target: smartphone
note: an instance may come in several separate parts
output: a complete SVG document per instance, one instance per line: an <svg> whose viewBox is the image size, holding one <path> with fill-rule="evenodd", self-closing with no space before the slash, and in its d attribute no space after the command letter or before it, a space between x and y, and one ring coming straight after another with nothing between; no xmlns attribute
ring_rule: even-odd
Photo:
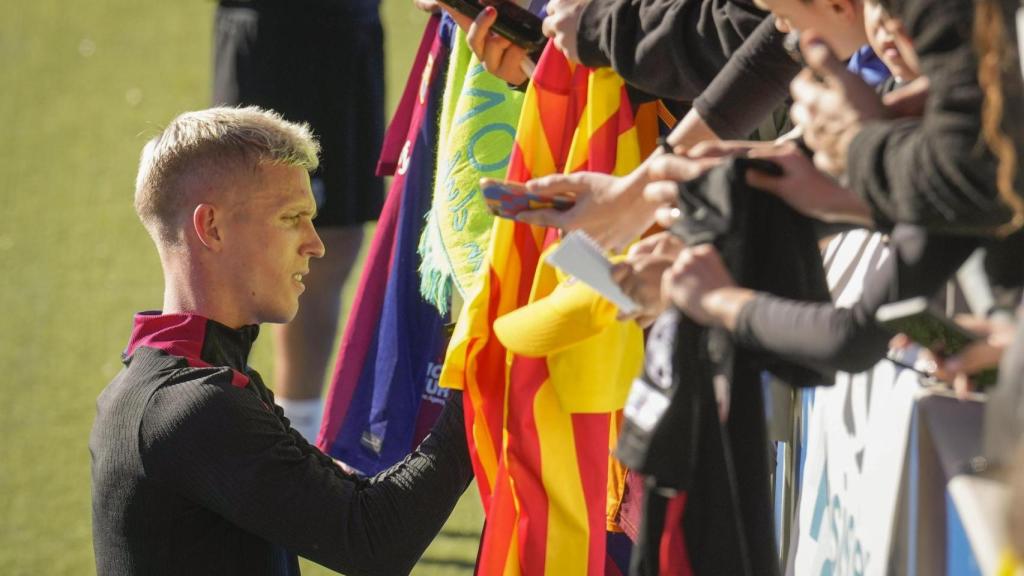
<svg viewBox="0 0 1024 576"><path fill-rule="evenodd" d="M564 211L574 206L575 202L573 198L566 196L556 196L550 197L537 195L529 192L522 184L510 182L501 182L484 178L481 182L483 194L489 210L498 217L513 219L521 212L540 209L553 209Z"/></svg>
<svg viewBox="0 0 1024 576"><path fill-rule="evenodd" d="M542 19L526 9L520 6L512 0L440 0L443 4L460 13L474 19L488 6L492 6L496 9L498 14L496 22L492 27L492 31L502 36L531 53L542 49L547 41L542 30Z"/></svg>
<svg viewBox="0 0 1024 576"><path fill-rule="evenodd" d="M980 339L980 336L963 328L951 319L933 310L926 297L918 297L883 305L877 310L875 316L877 322L895 334L902 333L918 344L927 348L940 357L948 357L958 353L969 344ZM972 380L980 387L992 385L996 380L996 371L992 369L973 375Z"/></svg>

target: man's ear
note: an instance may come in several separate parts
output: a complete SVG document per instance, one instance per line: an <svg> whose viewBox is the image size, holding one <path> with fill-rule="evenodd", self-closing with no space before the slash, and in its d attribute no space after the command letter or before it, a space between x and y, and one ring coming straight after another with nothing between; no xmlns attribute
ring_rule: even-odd
<svg viewBox="0 0 1024 576"><path fill-rule="evenodd" d="M206 247L216 252L222 248L223 242L221 224L221 218L222 214L215 205L208 203L200 203L195 208L192 217L192 226L198 240Z"/></svg>

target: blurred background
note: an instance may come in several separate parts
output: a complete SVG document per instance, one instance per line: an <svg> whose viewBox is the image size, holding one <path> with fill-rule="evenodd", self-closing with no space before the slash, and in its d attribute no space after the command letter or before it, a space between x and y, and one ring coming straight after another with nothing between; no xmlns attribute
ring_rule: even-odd
<svg viewBox="0 0 1024 576"><path fill-rule="evenodd" d="M77 3L39 0L5 3L0 24L0 328L0 574L93 574L88 440L96 396L120 368L120 352L127 343L134 311L159 308L162 298L162 278L156 253L131 208L136 166L141 146L176 114L210 104L212 20L215 2L207 0L169 2L101 0ZM471 487L444 529L413 574L471 574L482 518L475 487ZM388 110L394 110L427 17L406 0L383 0L381 9L386 34ZM264 332L250 361L264 375L272 374L269 333ZM302 574L327 574L332 572L304 561ZM346 307L358 276L354 275L346 291Z"/></svg>

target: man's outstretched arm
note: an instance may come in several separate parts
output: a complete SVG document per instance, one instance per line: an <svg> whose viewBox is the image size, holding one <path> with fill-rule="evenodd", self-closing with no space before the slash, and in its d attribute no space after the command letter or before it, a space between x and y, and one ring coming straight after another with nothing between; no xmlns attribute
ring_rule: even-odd
<svg viewBox="0 0 1024 576"><path fill-rule="evenodd" d="M205 386L189 400L188 410L158 412L143 425L145 467L155 478L248 531L322 565L352 575L407 574L442 527L473 476L463 426L461 394L453 393L432 432L408 458L372 478L362 479L346 475L330 458L299 440L285 429L281 421L249 390L229 387ZM167 414L182 414L181 418L167 418Z"/></svg>

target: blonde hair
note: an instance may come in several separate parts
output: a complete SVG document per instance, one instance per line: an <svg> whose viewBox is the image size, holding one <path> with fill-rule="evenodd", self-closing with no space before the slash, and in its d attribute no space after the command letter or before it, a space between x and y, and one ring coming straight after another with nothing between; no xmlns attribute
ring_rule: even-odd
<svg viewBox="0 0 1024 576"><path fill-rule="evenodd" d="M974 44L979 60L979 84L984 94L982 110L982 137L997 159L996 185L1000 198L1012 211L1011 219L996 230L1001 235L1009 234L1024 225L1024 202L1014 186L1018 169L1017 152L1013 141L1002 129L1004 110L1003 75L1008 61L1013 59L1006 53L1011 48L1004 32L1005 24L1000 6L991 0L982 0L976 4L974 31ZM1015 68L1011 73L1018 74Z"/></svg>
<svg viewBox="0 0 1024 576"><path fill-rule="evenodd" d="M164 130L145 145L141 155L135 190L134 205L140 220L156 241L173 245L179 242L179 220L190 207L197 177L201 184L214 184L218 187L228 186L246 170L252 175L262 163L301 167L313 172L318 166L319 146L308 125L288 122L275 112L252 106L239 108L221 107L184 113L175 118Z"/></svg>

